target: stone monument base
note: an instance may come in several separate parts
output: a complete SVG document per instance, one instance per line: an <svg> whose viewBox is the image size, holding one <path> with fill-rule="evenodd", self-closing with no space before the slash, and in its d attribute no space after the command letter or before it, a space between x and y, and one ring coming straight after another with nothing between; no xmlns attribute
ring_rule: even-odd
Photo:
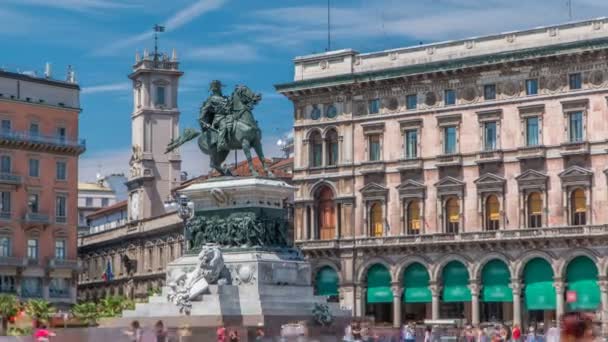
<svg viewBox="0 0 608 342"><path fill-rule="evenodd" d="M162 295L149 297L149 303L137 303L135 310L124 311L121 319L103 321L102 326L127 326L133 320L138 320L142 323L151 326L160 318L169 327L177 327L186 325L192 328L226 326L252 327L263 326L267 327L304 321L309 326L312 322L314 304L327 304L338 326L343 326L351 312L340 309L338 303L327 303L325 297L314 295L310 280L310 266L295 249L270 250L237 248L222 250L225 265L230 274L229 284L217 285L210 285L208 291L201 296L200 300L191 302L192 306L189 314L181 313L179 307L167 299L168 288L164 286ZM188 255L174 261L167 266L168 280L173 272L194 270L199 262L196 255Z"/></svg>

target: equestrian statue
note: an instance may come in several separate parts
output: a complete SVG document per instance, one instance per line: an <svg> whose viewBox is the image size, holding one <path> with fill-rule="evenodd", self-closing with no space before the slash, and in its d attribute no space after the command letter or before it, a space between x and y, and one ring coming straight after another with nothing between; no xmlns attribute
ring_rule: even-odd
<svg viewBox="0 0 608 342"><path fill-rule="evenodd" d="M243 150L248 162L249 169L254 177L259 175L254 168L250 149L253 148L259 158L263 168L268 176L273 176L265 163L261 140L262 134L257 122L252 113L253 107L261 101L261 94L255 93L245 85L237 85L230 97L222 95L222 83L216 79L210 83L210 95L201 106L199 118L200 132L192 128L186 128L180 137L171 140L167 147L165 153L169 153L185 143L197 138L199 149L210 157L210 168L217 170L222 176L232 176L230 170L222 165L231 150Z"/></svg>

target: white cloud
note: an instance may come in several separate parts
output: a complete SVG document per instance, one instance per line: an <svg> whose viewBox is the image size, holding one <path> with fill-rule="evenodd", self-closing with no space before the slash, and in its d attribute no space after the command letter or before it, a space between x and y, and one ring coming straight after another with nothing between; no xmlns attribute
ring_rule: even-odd
<svg viewBox="0 0 608 342"><path fill-rule="evenodd" d="M130 90L131 88L131 83L122 82L120 83L106 84L84 87L82 89L80 94L90 94L101 93L114 92Z"/></svg>
<svg viewBox="0 0 608 342"><path fill-rule="evenodd" d="M260 58L256 48L250 45L239 43L232 44L228 44L196 48L186 52L185 57L189 59L210 60L226 62L246 62L256 60Z"/></svg>
<svg viewBox="0 0 608 342"><path fill-rule="evenodd" d="M194 3L180 10L166 20L163 25L166 29L167 32L173 31L189 23L202 15L214 10L218 9L225 4L228 0L199 0ZM137 43L150 39L154 35L150 30L142 33L118 40L108 45L94 51L93 54L99 56L105 56L114 54L124 48L132 46Z"/></svg>
<svg viewBox="0 0 608 342"><path fill-rule="evenodd" d="M5 3L13 3L19 5L41 6L48 7L58 8L75 11L84 11L98 9L129 8L142 6L140 3L134 3L130 1L124 1L120 2L107 0L4 0Z"/></svg>

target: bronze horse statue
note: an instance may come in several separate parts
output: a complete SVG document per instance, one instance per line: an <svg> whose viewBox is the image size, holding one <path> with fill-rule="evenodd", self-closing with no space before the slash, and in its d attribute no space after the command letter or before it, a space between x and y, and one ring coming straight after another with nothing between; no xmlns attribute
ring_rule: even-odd
<svg viewBox="0 0 608 342"><path fill-rule="evenodd" d="M185 129L181 136L172 140L168 145L165 153L169 153L185 143L198 137L197 142L200 150L210 156L210 166L222 175L232 176L230 170L222 165L231 150L243 150L248 162L249 169L254 177L259 175L254 168L250 149L254 149L262 164L264 170L270 177L272 174L266 165L261 141L262 133L252 113L253 107L261 101L261 94L253 92L248 86L238 85L228 99L226 106L223 106L210 118L202 112L199 121L201 132L191 128ZM225 137L225 148L218 149L218 141L221 135Z"/></svg>

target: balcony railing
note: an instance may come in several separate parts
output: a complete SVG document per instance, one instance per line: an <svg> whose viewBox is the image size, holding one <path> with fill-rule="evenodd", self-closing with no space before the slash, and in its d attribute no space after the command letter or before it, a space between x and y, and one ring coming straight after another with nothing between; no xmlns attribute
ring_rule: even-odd
<svg viewBox="0 0 608 342"><path fill-rule="evenodd" d="M42 224L47 224L51 221L49 221L49 217L47 214L39 213L26 213L24 217L25 222L29 223Z"/></svg>
<svg viewBox="0 0 608 342"><path fill-rule="evenodd" d="M25 267L27 264L27 260L24 258L8 256L0 256L0 266L17 267Z"/></svg>
<svg viewBox="0 0 608 342"><path fill-rule="evenodd" d="M48 144L52 145L68 147L86 148L86 139L69 139L65 137L59 136L51 136L38 134L34 134L30 132L25 131L5 130L0 130L0 139L4 140L8 140L18 142L27 142Z"/></svg>
<svg viewBox="0 0 608 342"><path fill-rule="evenodd" d="M22 177L19 175L11 173L1 172L0 173L0 183L3 184L9 184L18 185L22 183Z"/></svg>
<svg viewBox="0 0 608 342"><path fill-rule="evenodd" d="M50 258L48 264L49 268L54 269L64 269L77 270L81 269L81 265L80 260L68 259L54 258Z"/></svg>
<svg viewBox="0 0 608 342"><path fill-rule="evenodd" d="M57 223L65 223L67 222L67 218L64 216L56 216L55 221Z"/></svg>
<svg viewBox="0 0 608 342"><path fill-rule="evenodd" d="M406 236L367 237L355 238L345 238L338 240L323 240L297 241L297 243L302 249L307 250L341 248L366 247L405 245L434 244L471 242L484 241L497 241L520 240L544 238L559 238L585 236L585 237L608 234L608 225L596 225L594 226L574 226L516 229L489 231L469 232L457 234L426 234Z"/></svg>

